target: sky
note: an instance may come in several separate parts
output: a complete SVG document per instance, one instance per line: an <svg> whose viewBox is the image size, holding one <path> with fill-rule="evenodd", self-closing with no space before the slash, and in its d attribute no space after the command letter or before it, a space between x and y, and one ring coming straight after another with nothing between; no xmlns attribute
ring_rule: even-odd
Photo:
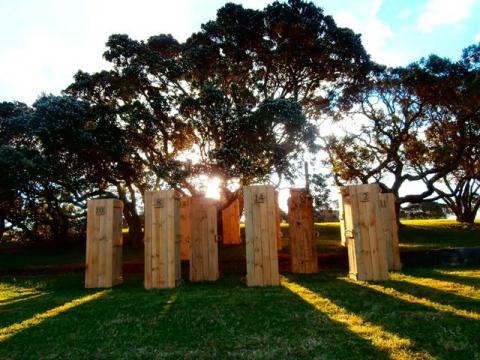
<svg viewBox="0 0 480 360"><path fill-rule="evenodd" d="M108 68L109 64L102 57L108 36L114 33L125 33L136 39L144 39L160 33L169 33L181 41L200 29L201 24L215 18L216 11L224 4L225 0L135 0L0 0L0 101L21 101L31 105L42 92L57 94L72 82L73 76L79 69L90 72ZM363 44L375 61L391 66L406 65L432 53L456 60L460 57L462 49L474 43L480 42L480 0L315 0L316 4L324 9L325 13L333 16L338 25L351 28L362 35ZM233 1L249 8L263 8L270 1L260 0Z"/></svg>

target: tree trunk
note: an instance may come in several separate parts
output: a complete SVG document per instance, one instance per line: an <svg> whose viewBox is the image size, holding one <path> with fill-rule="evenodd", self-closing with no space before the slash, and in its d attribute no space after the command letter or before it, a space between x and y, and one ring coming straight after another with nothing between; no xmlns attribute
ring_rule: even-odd
<svg viewBox="0 0 480 360"><path fill-rule="evenodd" d="M132 206L132 204L127 201L124 201L124 216L128 226L129 232L128 230L128 235L126 239L126 243L130 244L136 247L141 247L143 244L143 230L142 221L136 210Z"/></svg>
<svg viewBox="0 0 480 360"><path fill-rule="evenodd" d="M475 220L475 213L471 212L463 212L459 214L456 214L456 221L462 223L464 223L473 224Z"/></svg>
<svg viewBox="0 0 480 360"><path fill-rule="evenodd" d="M128 235L126 239L126 243L130 244L136 247L140 247L143 246L143 227L142 220L137 212L135 204L127 199L125 189L121 185L117 185L117 189L120 200L124 203L123 213L129 229Z"/></svg>

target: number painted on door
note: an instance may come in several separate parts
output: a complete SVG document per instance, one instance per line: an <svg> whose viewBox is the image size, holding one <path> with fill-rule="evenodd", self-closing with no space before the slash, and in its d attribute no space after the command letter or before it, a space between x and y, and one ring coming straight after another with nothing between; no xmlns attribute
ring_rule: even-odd
<svg viewBox="0 0 480 360"><path fill-rule="evenodd" d="M258 203L263 203L265 200L265 195L263 193L259 193L255 195L255 202Z"/></svg>
<svg viewBox="0 0 480 360"><path fill-rule="evenodd" d="M360 201L363 202L368 202L369 200L369 194L368 192L364 192L362 193L361 193L360 197Z"/></svg>

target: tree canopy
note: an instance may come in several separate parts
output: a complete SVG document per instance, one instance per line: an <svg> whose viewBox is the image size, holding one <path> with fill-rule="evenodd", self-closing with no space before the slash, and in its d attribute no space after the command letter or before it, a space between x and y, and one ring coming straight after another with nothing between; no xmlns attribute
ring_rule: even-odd
<svg viewBox="0 0 480 360"><path fill-rule="evenodd" d="M325 147L329 154L329 161L333 168L338 185L345 181L366 183L376 181L399 197L399 204L421 202L428 198L432 200L441 198L462 221L473 222L478 206L478 179L479 170L478 155L479 149L480 99L479 46L471 46L465 50L461 59L456 62L433 55L404 68L388 69L377 73L358 95L357 105L348 115L357 117L359 125L344 136L333 136L327 139ZM406 183L416 181L424 184L424 190L400 196L400 190Z"/></svg>
<svg viewBox="0 0 480 360"><path fill-rule="evenodd" d="M196 194L202 191L201 176L221 178L222 201L225 206L237 197L242 186L256 182L268 181L274 173L280 178L294 179L297 164L305 151L316 151L317 127L315 121L319 117L350 106L354 95L374 67L360 41L360 37L349 29L338 27L330 16L324 15L323 10L309 2L291 0L285 3L275 2L261 10L253 10L229 3L219 9L215 20L206 23L182 44L168 34L155 35L145 40L135 40L124 34L110 35L104 57L112 65L111 69L91 74L79 71L62 96L43 96L29 109L27 134L32 140L30 148L48 165L42 178L56 187L55 198L81 207L81 202L92 196L115 195L125 202L124 214L134 241L139 242L142 237L141 215L138 210L144 191L153 188L172 187L188 194Z"/></svg>

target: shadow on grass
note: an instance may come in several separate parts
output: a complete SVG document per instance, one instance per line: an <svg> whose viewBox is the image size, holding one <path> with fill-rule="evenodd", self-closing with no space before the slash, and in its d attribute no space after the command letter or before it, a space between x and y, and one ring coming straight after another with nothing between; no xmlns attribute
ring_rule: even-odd
<svg viewBox="0 0 480 360"><path fill-rule="evenodd" d="M316 283L301 281L299 283L336 304L374 324L380 325L385 330L403 337L413 340L413 349L421 353L427 353L440 359L473 359L479 352L478 335L480 331L480 321L454 315L448 312L439 311L418 303L412 303L345 280L335 282L333 286L319 287ZM376 283L386 287L390 286L395 287L398 283L387 282L383 283ZM397 291L404 291L404 286Z"/></svg>
<svg viewBox="0 0 480 360"><path fill-rule="evenodd" d="M332 320L296 295L282 287L268 288L245 288L238 278L228 277L211 284L187 284L174 290L144 290L133 280L121 287L115 288L104 296L51 318L34 327L26 329L2 343L0 358L6 354L12 357L19 356L23 358L48 357L80 358L84 357L147 358L163 357L182 358L186 357L217 358L233 357L242 358L357 358L388 359L388 354L374 346L367 340L350 331L344 324ZM51 296L64 296L55 292Z"/></svg>

